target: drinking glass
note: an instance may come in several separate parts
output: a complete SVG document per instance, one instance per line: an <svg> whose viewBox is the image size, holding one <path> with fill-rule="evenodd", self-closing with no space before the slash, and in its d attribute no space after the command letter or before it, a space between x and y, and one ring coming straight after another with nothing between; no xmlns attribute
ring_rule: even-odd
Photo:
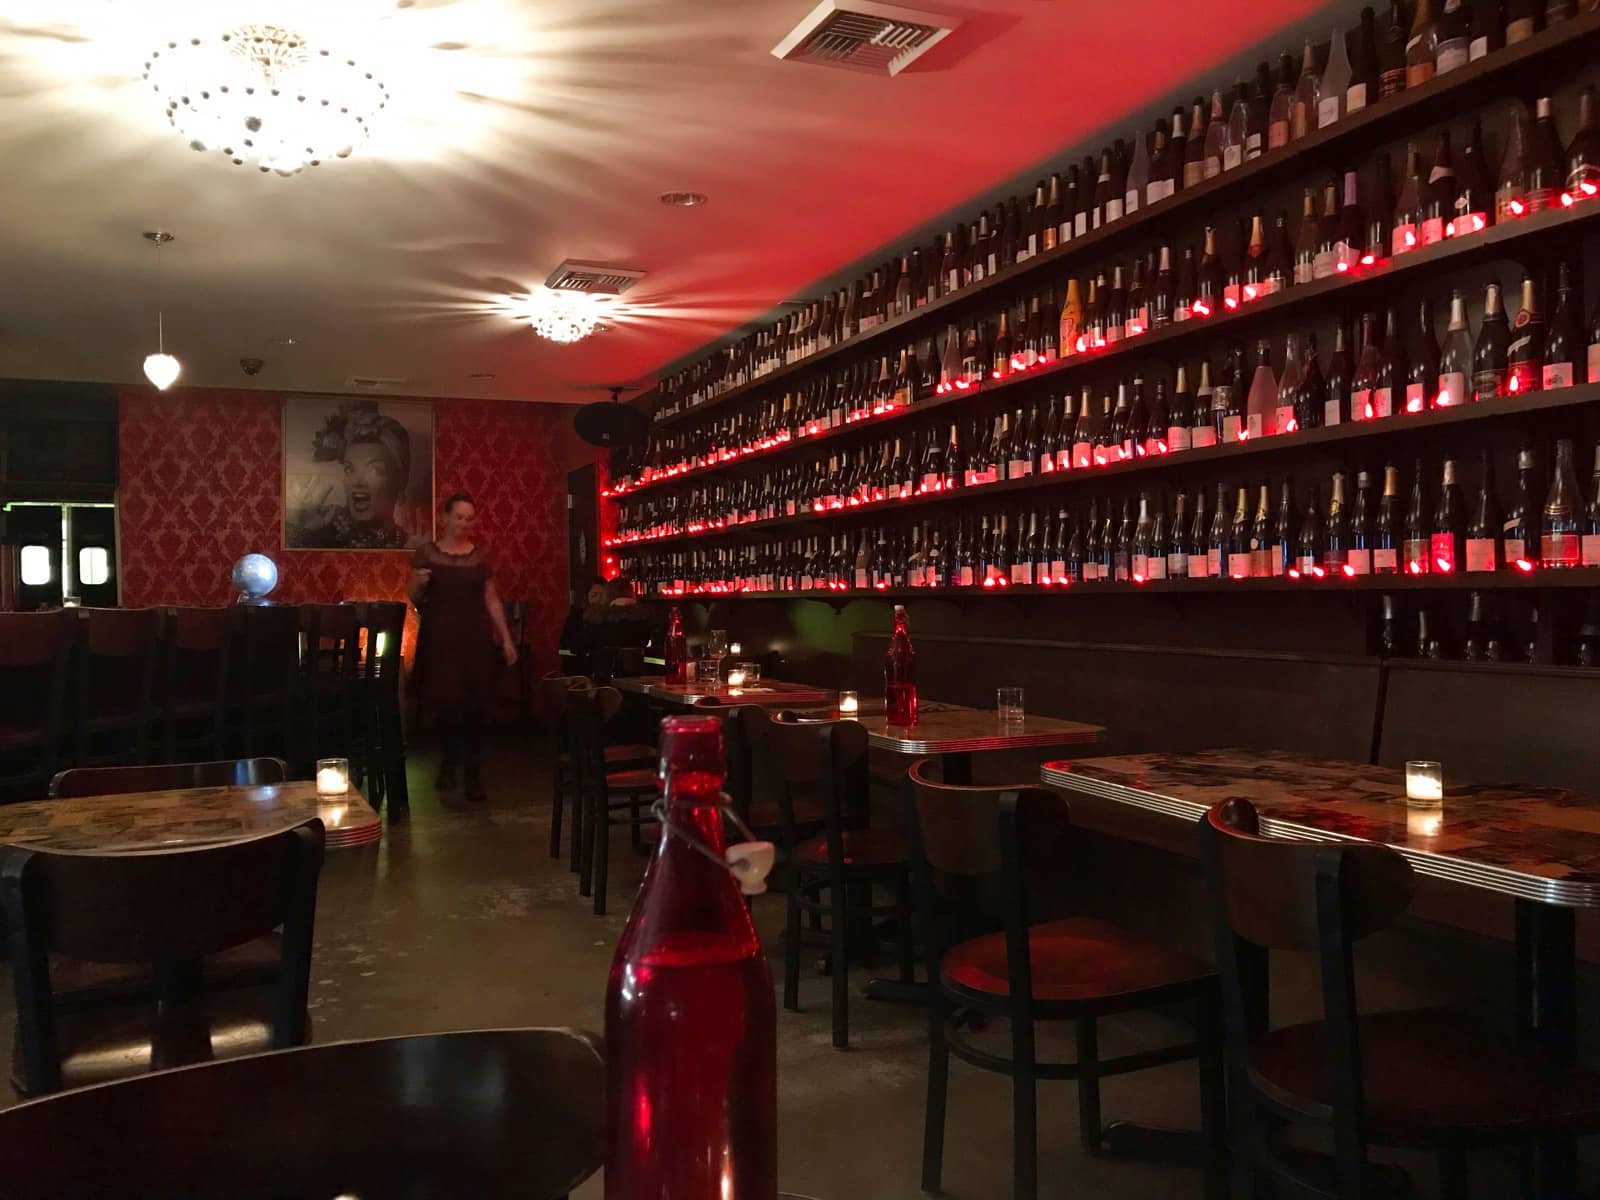
<svg viewBox="0 0 1600 1200"><path fill-rule="evenodd" d="M720 660L728 654L728 638L726 630L711 630L708 635L705 653L709 657Z"/></svg>
<svg viewBox="0 0 1600 1200"><path fill-rule="evenodd" d="M997 707L1000 723L1004 725L1023 723L1024 718L1024 690L1020 687L1002 687L997 689Z"/></svg>
<svg viewBox="0 0 1600 1200"><path fill-rule="evenodd" d="M707 657L697 660L696 675L696 681L700 686L715 688L721 684L720 660Z"/></svg>
<svg viewBox="0 0 1600 1200"><path fill-rule="evenodd" d="M759 682L761 675L760 663L747 661L738 664L738 669L744 673L744 681L747 686Z"/></svg>

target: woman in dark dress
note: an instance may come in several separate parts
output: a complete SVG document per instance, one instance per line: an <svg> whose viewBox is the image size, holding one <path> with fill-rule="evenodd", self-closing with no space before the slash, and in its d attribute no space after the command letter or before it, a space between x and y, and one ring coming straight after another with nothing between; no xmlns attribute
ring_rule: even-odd
<svg viewBox="0 0 1600 1200"><path fill-rule="evenodd" d="M518 658L494 581L487 548L472 541L476 510L469 494L455 493L441 507L442 537L416 550L410 598L421 616L418 652L422 705L438 724L443 738L443 758L437 783L440 792L454 790L458 775L463 773L466 799L481 802L485 797L481 768L481 733L485 709L493 691L496 672L496 646L508 667Z"/></svg>

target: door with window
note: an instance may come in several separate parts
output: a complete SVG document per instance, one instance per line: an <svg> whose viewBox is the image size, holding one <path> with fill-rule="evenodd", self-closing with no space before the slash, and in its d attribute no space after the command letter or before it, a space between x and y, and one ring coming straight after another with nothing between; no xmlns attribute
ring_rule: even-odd
<svg viewBox="0 0 1600 1200"><path fill-rule="evenodd" d="M6 540L17 549L17 608L24 610L58 607L69 597L88 607L115 607L118 603L115 506L108 504L90 504L19 501L5 505Z"/></svg>

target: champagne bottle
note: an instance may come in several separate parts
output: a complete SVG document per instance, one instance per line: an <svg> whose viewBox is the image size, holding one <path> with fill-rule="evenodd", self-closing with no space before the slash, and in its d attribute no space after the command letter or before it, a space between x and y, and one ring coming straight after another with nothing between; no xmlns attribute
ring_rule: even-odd
<svg viewBox="0 0 1600 1200"><path fill-rule="evenodd" d="M1390 158L1386 152L1380 152L1375 158L1375 168L1369 202L1365 207L1366 231L1364 245L1359 261L1361 266L1372 266L1389 255L1393 237L1394 207Z"/></svg>
<svg viewBox="0 0 1600 1200"><path fill-rule="evenodd" d="M1404 538L1401 548L1403 573L1410 575L1430 574L1430 552L1432 548L1431 519L1425 501L1422 461L1418 459L1415 466L1414 483L1405 521Z"/></svg>
<svg viewBox="0 0 1600 1200"><path fill-rule="evenodd" d="M1473 518L1466 535L1464 557L1464 569L1470 573L1493 572L1499 568L1497 550L1503 528L1496 502L1491 455L1483 450L1480 461L1480 488Z"/></svg>
<svg viewBox="0 0 1600 1200"><path fill-rule="evenodd" d="M1188 551L1189 523L1186 508L1186 495L1180 491L1176 497L1176 505L1165 547L1165 577L1175 579L1188 578Z"/></svg>
<svg viewBox="0 0 1600 1200"><path fill-rule="evenodd" d="M1448 574L1458 570L1464 563L1465 524L1460 490L1456 475L1456 463L1448 458L1444 464L1441 490L1435 511L1430 536L1430 568L1435 573Z"/></svg>
<svg viewBox="0 0 1600 1200"><path fill-rule="evenodd" d="M1133 582L1142 584L1150 578L1150 563L1152 559L1154 520L1150 510L1150 494L1146 492L1140 494L1138 514L1132 532L1132 548L1129 560L1130 576Z"/></svg>
<svg viewBox="0 0 1600 1200"><path fill-rule="evenodd" d="M1546 569L1574 568L1580 565L1584 515L1582 497L1574 470L1573 443L1571 438L1557 439L1554 471L1543 509L1543 523L1540 546L1540 565Z"/></svg>
<svg viewBox="0 0 1600 1200"><path fill-rule="evenodd" d="M1600 113L1597 108L1595 92L1593 86L1586 86L1579 94L1579 126L1568 146L1564 161L1566 177L1563 203L1575 202L1600 196Z"/></svg>
<svg viewBox="0 0 1600 1200"><path fill-rule="evenodd" d="M1345 112L1352 115L1376 100L1380 93L1380 75L1376 18L1372 8L1362 9L1359 25L1354 36L1354 46L1351 56L1351 78L1345 95Z"/></svg>
<svg viewBox="0 0 1600 1200"><path fill-rule="evenodd" d="M1566 172L1563 166L1565 154L1554 126L1550 97L1540 97L1536 104L1536 118L1528 149L1525 171L1527 208L1531 214L1560 205L1560 197L1564 192Z"/></svg>
<svg viewBox="0 0 1600 1200"><path fill-rule="evenodd" d="M1517 500L1503 525L1503 557L1509 567L1524 573L1531 572L1538 562L1540 508L1535 496L1535 454L1529 446L1519 451Z"/></svg>
<svg viewBox="0 0 1600 1200"><path fill-rule="evenodd" d="M1370 478L1365 470L1357 473L1355 502L1349 525L1348 548L1344 573L1351 577L1367 576L1373 573L1373 539L1371 515L1369 510Z"/></svg>
<svg viewBox="0 0 1600 1200"><path fill-rule="evenodd" d="M1292 519L1287 506L1280 510L1279 520L1275 526L1269 515L1269 487L1265 483L1260 487L1258 503L1250 532L1250 571L1252 577L1264 578L1285 575L1292 547L1293 528Z"/></svg>
<svg viewBox="0 0 1600 1200"><path fill-rule="evenodd" d="M1431 407L1450 407L1466 402L1470 395L1469 384L1474 372L1474 353L1469 333L1463 297L1459 289L1452 292L1449 323L1443 350L1440 356L1436 389Z"/></svg>
<svg viewBox="0 0 1600 1200"><path fill-rule="evenodd" d="M1250 384L1245 407L1245 428L1237 440L1256 439L1276 434L1277 381L1271 363L1270 345L1263 339L1258 343L1255 368Z"/></svg>
<svg viewBox="0 0 1600 1200"><path fill-rule="evenodd" d="M1227 507L1227 485L1219 482L1214 513L1205 543L1208 575L1213 578L1224 578L1228 573L1229 537L1231 524ZM1240 506L1244 504L1244 489L1240 489ZM1248 566L1248 556L1246 551L1246 569Z"/></svg>
<svg viewBox="0 0 1600 1200"><path fill-rule="evenodd" d="M1226 571L1229 577L1236 580L1250 578L1252 574L1253 557L1251 549L1251 535L1252 525L1248 505L1248 488L1240 487L1237 493L1237 501L1230 528L1224 542L1227 553Z"/></svg>
<svg viewBox="0 0 1600 1200"><path fill-rule="evenodd" d="M1379 575L1399 573L1400 543L1397 532L1398 516L1398 468L1387 464L1384 474L1384 488L1380 499L1372 536L1372 573Z"/></svg>
<svg viewBox="0 0 1600 1200"><path fill-rule="evenodd" d="M1347 423L1351 418L1353 364L1347 344L1346 325L1342 319L1335 323L1335 347L1329 363L1322 400L1321 422L1325 427Z"/></svg>
<svg viewBox="0 0 1600 1200"><path fill-rule="evenodd" d="M1380 84L1380 97L1387 97L1404 90L1407 85L1407 45L1409 38L1409 25L1402 0L1391 0L1390 9L1379 44Z"/></svg>
<svg viewBox="0 0 1600 1200"><path fill-rule="evenodd" d="M1196 293L1192 306L1192 315L1200 317L1208 317L1216 314L1223 299L1222 269L1218 253L1216 233L1214 226L1206 226L1202 254L1198 271Z"/></svg>
<svg viewBox="0 0 1600 1200"><path fill-rule="evenodd" d="M1431 0L1418 0L1406 48L1406 88L1414 88L1434 78L1438 47L1438 23L1434 16Z"/></svg>
<svg viewBox="0 0 1600 1200"><path fill-rule="evenodd" d="M1376 313L1363 313L1361 328L1361 343L1352 377L1349 413L1351 421L1375 420L1376 410L1374 395L1381 365L1381 356L1377 343Z"/></svg>
<svg viewBox="0 0 1600 1200"><path fill-rule="evenodd" d="M1489 283L1486 288L1484 314L1473 356L1472 397L1476 402L1494 398L1507 393L1507 354L1510 342L1510 327L1504 312L1499 283Z"/></svg>
<svg viewBox="0 0 1600 1200"><path fill-rule="evenodd" d="M1321 579L1328 573L1324 560L1324 528L1319 509L1318 488L1313 485L1308 498L1307 508L1300 525L1296 542L1294 569L1302 579ZM1286 483L1285 492L1287 498L1288 488Z"/></svg>
<svg viewBox="0 0 1600 1200"><path fill-rule="evenodd" d="M1300 340L1297 334L1290 333L1287 337L1282 374L1278 377L1276 403L1272 415L1273 432L1290 433L1297 429L1296 402L1298 398L1302 380L1302 371L1300 359Z"/></svg>
<svg viewBox="0 0 1600 1200"><path fill-rule="evenodd" d="M1350 528L1346 510L1345 473L1336 471L1333 475L1332 488L1323 543L1323 557L1322 566L1327 576L1346 577L1354 574L1349 565L1350 543Z"/></svg>
<svg viewBox="0 0 1600 1200"><path fill-rule="evenodd" d="M1584 368L1586 356L1585 340L1581 326L1581 302L1575 298L1569 262L1564 259L1559 263L1557 301L1551 316L1543 358L1541 386L1545 390L1569 387L1579 380L1578 372Z"/></svg>
<svg viewBox="0 0 1600 1200"><path fill-rule="evenodd" d="M1293 424L1289 432L1317 428L1322 425L1326 402L1327 384L1320 365L1315 333L1307 333L1304 338L1304 363L1301 383L1294 400Z"/></svg>
<svg viewBox="0 0 1600 1200"><path fill-rule="evenodd" d="M1528 144L1531 137L1526 110L1520 103L1513 101L1509 108L1506 144L1497 176L1495 200L1495 222L1499 223L1524 216L1529 211L1525 162Z"/></svg>
<svg viewBox="0 0 1600 1200"><path fill-rule="evenodd" d="M1215 576L1210 570L1207 550L1209 522L1205 502L1205 491L1196 492L1194 514L1189 528L1186 532L1186 540L1183 550L1186 578L1197 579Z"/></svg>
<svg viewBox="0 0 1600 1200"><path fill-rule="evenodd" d="M1195 420L1194 413L1195 400L1188 387L1186 366L1181 362L1177 365L1173 393L1173 399L1165 435L1166 450L1171 454L1192 449L1192 432Z"/></svg>
<svg viewBox="0 0 1600 1200"><path fill-rule="evenodd" d="M1376 382L1373 391L1373 416L1378 419L1391 417L1404 402L1409 370L1406 349L1399 335L1397 309L1391 305L1387 311L1384 336Z"/></svg>
<svg viewBox="0 0 1600 1200"><path fill-rule="evenodd" d="M1190 445L1196 449L1217 444L1219 417L1214 408L1215 395L1210 376L1211 369L1209 359L1202 359L1192 412L1190 432Z"/></svg>
<svg viewBox="0 0 1600 1200"><path fill-rule="evenodd" d="M1530 274L1523 278L1520 307L1513 324L1507 352L1506 394L1523 394L1538 390L1542 382L1542 368L1545 346L1545 325L1534 280Z"/></svg>
<svg viewBox="0 0 1600 1200"><path fill-rule="evenodd" d="M1467 140L1463 148L1461 164L1456 177L1457 192L1452 213L1445 230L1447 237L1459 237L1481 232L1489 226L1496 213L1494 189L1489 176L1483 144L1481 119L1475 117Z"/></svg>

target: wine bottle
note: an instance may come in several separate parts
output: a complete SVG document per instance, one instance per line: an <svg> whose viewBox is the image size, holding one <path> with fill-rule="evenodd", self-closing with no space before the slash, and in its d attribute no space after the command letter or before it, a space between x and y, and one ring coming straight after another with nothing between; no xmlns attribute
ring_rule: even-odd
<svg viewBox="0 0 1600 1200"><path fill-rule="evenodd" d="M1337 178L1330 178L1323 187L1321 212L1316 224L1316 248L1311 260L1310 279L1317 280L1331 277L1338 272L1341 238L1340 219L1339 184Z"/></svg>
<svg viewBox="0 0 1600 1200"><path fill-rule="evenodd" d="M1384 473L1384 489L1380 498L1372 535L1372 568L1374 575L1399 574L1400 542L1397 531L1398 523L1398 468L1387 464Z"/></svg>
<svg viewBox="0 0 1600 1200"><path fill-rule="evenodd" d="M1578 567L1581 562L1581 543L1584 530L1584 504L1575 473L1572 438L1561 438L1556 441L1555 466L1543 509L1543 522L1540 545L1540 565L1545 569L1561 569Z"/></svg>
<svg viewBox="0 0 1600 1200"><path fill-rule="evenodd" d="M1273 149L1286 145L1290 140L1292 123L1295 116L1295 71L1292 57L1286 54L1280 56L1277 77L1269 102L1267 124L1267 149ZM1302 115L1300 136L1304 136L1304 120Z"/></svg>
<svg viewBox="0 0 1600 1200"><path fill-rule="evenodd" d="M1285 575L1292 551L1293 527L1286 493L1284 497L1285 505L1280 511L1278 523L1274 523L1269 515L1269 485L1263 484L1260 489L1257 507L1250 531L1250 576L1261 578Z"/></svg>
<svg viewBox="0 0 1600 1200"><path fill-rule="evenodd" d="M1086 348L1083 340L1084 322L1084 306L1081 298L1079 280L1074 277L1068 279L1065 298L1061 307L1059 326L1059 353L1064 358L1083 352Z"/></svg>
<svg viewBox="0 0 1600 1200"><path fill-rule="evenodd" d="M1131 426L1132 413L1127 380L1118 382L1116 404L1112 414L1108 443L1111 449L1110 461L1125 462L1135 457Z"/></svg>
<svg viewBox="0 0 1600 1200"><path fill-rule="evenodd" d="M1074 214L1074 237L1083 237L1094 225L1095 205L1095 197L1098 190L1098 171L1094 158L1086 156L1084 160L1079 193L1078 207Z"/></svg>
<svg viewBox="0 0 1600 1200"><path fill-rule="evenodd" d="M1497 177L1495 219L1497 223L1524 216L1529 210L1525 165L1531 136L1526 110L1520 103L1513 101L1509 108L1506 143Z"/></svg>
<svg viewBox="0 0 1600 1200"><path fill-rule="evenodd" d="M1581 302L1576 299L1572 282L1569 262L1564 259L1559 263L1557 301L1551 316L1543 359L1541 386L1545 390L1569 387L1578 381L1578 373L1586 363L1586 352L1581 324Z"/></svg>
<svg viewBox="0 0 1600 1200"><path fill-rule="evenodd" d="M1391 163L1387 152L1380 152L1375 158L1375 169L1369 201L1365 208L1366 221L1364 246L1359 261L1361 266L1372 266L1389 255L1393 236L1394 210Z"/></svg>
<svg viewBox="0 0 1600 1200"><path fill-rule="evenodd" d="M1296 285L1313 282L1318 250L1321 241L1321 227L1317 212L1315 190L1306 187L1303 193L1302 213L1295 240L1292 273L1293 281Z"/></svg>
<svg viewBox="0 0 1600 1200"><path fill-rule="evenodd" d="M894 625L885 659L884 676L885 680L886 718L889 725L910 726L917 724L918 706L914 649L907 627L906 611L903 605L894 605Z"/></svg>
<svg viewBox="0 0 1600 1200"><path fill-rule="evenodd" d="M1435 53L1435 75L1442 75L1466 65L1470 58L1470 13L1466 0L1445 0L1439 17Z"/></svg>
<svg viewBox="0 0 1600 1200"><path fill-rule="evenodd" d="M1215 393L1211 383L1209 359L1201 359L1200 373L1191 414L1190 445L1195 449L1217 444L1220 416L1215 409Z"/></svg>
<svg viewBox="0 0 1600 1200"><path fill-rule="evenodd" d="M1355 369L1349 349L1345 322L1339 319L1335 324L1335 347L1329 363L1324 390L1320 400L1322 405L1321 422L1325 427L1348 423L1352 418L1353 384ZM1320 398L1312 397L1312 403Z"/></svg>
<svg viewBox="0 0 1600 1200"><path fill-rule="evenodd" d="M1596 444L1594 456L1594 470L1591 482L1591 494L1589 504L1586 510L1581 541L1581 564L1587 567L1600 566L1600 443Z"/></svg>
<svg viewBox="0 0 1600 1200"><path fill-rule="evenodd" d="M1461 164L1456 177L1457 194L1445 231L1447 237L1459 237L1481 232L1487 228L1495 214L1496 206L1492 185L1489 178L1482 138L1481 119L1474 118L1470 134L1463 148Z"/></svg>
<svg viewBox="0 0 1600 1200"><path fill-rule="evenodd" d="M1277 433L1276 410L1278 390L1277 381L1271 363L1270 345L1262 339L1257 345L1256 364L1250 383L1245 406L1245 423L1243 431L1236 440L1257 439Z"/></svg>
<svg viewBox="0 0 1600 1200"><path fill-rule="evenodd" d="M1150 494L1146 492L1140 495L1138 513L1133 526L1131 537L1131 550L1129 554L1129 576L1133 582L1142 584L1148 580L1150 573L1150 561L1152 557L1152 541L1153 519L1150 509Z"/></svg>
<svg viewBox="0 0 1600 1200"><path fill-rule="evenodd" d="M1373 542L1369 507L1370 477L1365 470L1357 472L1355 501L1348 525L1346 557L1342 572L1349 577L1367 576L1373 573Z"/></svg>
<svg viewBox="0 0 1600 1200"><path fill-rule="evenodd" d="M1147 329L1160 329L1172 323L1175 319L1176 287L1171 261L1171 247L1163 242L1160 248L1156 274L1149 294L1147 308Z"/></svg>
<svg viewBox="0 0 1600 1200"><path fill-rule="evenodd" d="M1349 57L1346 32L1340 27L1335 27L1330 37L1328 59L1321 74L1315 121L1315 128L1325 128L1338 122L1344 115L1353 74Z"/></svg>
<svg viewBox="0 0 1600 1200"><path fill-rule="evenodd" d="M1420 153L1416 143L1411 143L1408 147L1402 187L1396 206L1391 234L1390 253L1397 257L1421 245L1421 226L1423 218L1423 200L1424 186L1420 172Z"/></svg>
<svg viewBox="0 0 1600 1200"><path fill-rule="evenodd" d="M1503 557L1508 566L1524 573L1531 572L1536 566L1540 535L1539 528L1540 508L1535 496L1535 456L1531 447L1525 447L1519 452L1517 500L1503 525Z"/></svg>
<svg viewBox="0 0 1600 1200"><path fill-rule="evenodd" d="M1181 362L1177 365L1171 406L1164 434L1166 452L1175 453L1191 449L1194 420L1194 398L1189 390L1185 365Z"/></svg>
<svg viewBox="0 0 1600 1200"><path fill-rule="evenodd" d="M1345 112L1352 114L1364 108L1378 98L1380 93L1380 75L1376 18L1372 9L1368 6L1361 11L1359 24L1354 36L1354 48L1351 54L1351 78L1345 95Z"/></svg>
<svg viewBox="0 0 1600 1200"><path fill-rule="evenodd" d="M1384 336L1376 382L1373 391L1373 417L1379 419L1392 416L1404 402L1409 370L1406 349L1398 333L1398 316L1396 308L1391 305L1387 311Z"/></svg>
<svg viewBox="0 0 1600 1200"><path fill-rule="evenodd" d="M1294 400L1293 426L1288 432L1317 428L1322 426L1327 394L1327 382L1321 370L1315 333L1307 333L1304 338L1304 363L1302 371L1302 380Z"/></svg>
<svg viewBox="0 0 1600 1200"><path fill-rule="evenodd" d="M1419 226L1420 245L1432 245L1444 240L1447 222L1453 217L1458 188L1448 130L1443 130L1438 137L1434 162L1423 189Z"/></svg>
<svg viewBox="0 0 1600 1200"><path fill-rule="evenodd" d="M1565 186L1566 172L1563 168L1565 155L1554 126L1550 97L1538 98L1536 105L1536 118L1529 144L1525 170L1527 210L1536 213L1558 205Z"/></svg>
<svg viewBox="0 0 1600 1200"><path fill-rule="evenodd" d="M1406 48L1406 88L1413 88L1432 79L1435 73L1438 49L1438 23L1433 14L1431 0L1418 0Z"/></svg>
<svg viewBox="0 0 1600 1200"><path fill-rule="evenodd" d="M1134 148L1132 160L1123 183L1123 215L1132 215L1144 204L1151 175L1151 163L1148 139L1142 135L1137 135L1133 138Z"/></svg>
<svg viewBox="0 0 1600 1200"><path fill-rule="evenodd" d="M1148 330L1150 321L1148 298L1146 293L1144 263L1143 259L1136 255L1123 313L1123 337L1128 338L1139 336Z"/></svg>
<svg viewBox="0 0 1600 1200"><path fill-rule="evenodd" d="M1600 114L1597 109L1595 92L1593 86L1586 86L1579 94L1579 126L1567 148L1565 159L1566 178L1563 203L1571 203L1600 196Z"/></svg>
<svg viewBox="0 0 1600 1200"><path fill-rule="evenodd" d="M1448 574L1460 569L1465 561L1465 527L1463 508L1454 460L1448 459L1444 463L1442 485L1432 524L1430 538L1430 568L1435 573Z"/></svg>
<svg viewBox="0 0 1600 1200"><path fill-rule="evenodd" d="M1464 569L1471 573L1493 572L1498 569L1498 545L1503 529L1495 497L1492 461L1489 451L1482 451L1480 461L1480 488L1473 518L1466 535L1464 555Z"/></svg>
<svg viewBox="0 0 1600 1200"><path fill-rule="evenodd" d="M1329 572L1324 560L1324 528L1319 509L1318 489L1314 484L1309 493L1306 511L1300 523L1296 542L1293 572L1303 579L1321 579ZM1285 499L1289 488L1285 483Z"/></svg>
<svg viewBox="0 0 1600 1200"><path fill-rule="evenodd" d="M1443 350L1439 358L1437 385L1431 406L1437 408L1449 407L1465 403L1471 394L1469 381L1474 377L1474 353L1469 333L1463 297L1459 289L1452 292L1449 323Z"/></svg>
<svg viewBox="0 0 1600 1200"><path fill-rule="evenodd" d="M1170 426L1170 418L1165 379L1158 377L1154 382L1152 399L1147 414L1139 415L1137 409L1143 405L1143 394L1136 395L1136 413L1143 424L1143 430L1139 453L1142 458L1169 453L1168 433ZM1142 393L1142 380L1136 381L1136 389Z"/></svg>
<svg viewBox="0 0 1600 1200"><path fill-rule="evenodd" d="M1292 433L1298 428L1296 409L1302 378L1302 369L1300 359L1300 344L1298 335L1292 333L1287 336L1282 374L1278 377L1276 388L1276 402L1272 415L1272 430L1278 433Z"/></svg>
<svg viewBox="0 0 1600 1200"><path fill-rule="evenodd" d="M1380 85L1380 96L1385 98L1403 91L1407 85L1407 45L1409 38L1409 25L1402 0L1391 0L1390 10L1379 45Z"/></svg>
<svg viewBox="0 0 1600 1200"><path fill-rule="evenodd" d="M1091 407L1092 403L1090 385L1083 385L1081 392L1081 400L1077 419L1074 426L1074 437L1072 449L1072 465L1074 469L1088 468L1093 465L1094 428L1094 418Z"/></svg>
<svg viewBox="0 0 1600 1200"><path fill-rule="evenodd" d="M1226 570L1229 577L1234 580L1251 578L1253 559L1251 544L1252 523L1249 515L1247 488L1239 487L1237 494L1237 502L1229 530L1222 543L1226 548Z"/></svg>
<svg viewBox="0 0 1600 1200"><path fill-rule="evenodd" d="M1545 347L1546 330L1535 282L1531 275L1524 275L1520 306L1512 326L1511 337L1507 350L1507 370L1506 393L1521 394L1538 390L1542 382L1542 369Z"/></svg>
<svg viewBox="0 0 1600 1200"><path fill-rule="evenodd" d="M1352 377L1349 407L1349 420L1362 421L1376 419L1374 391L1377 385L1382 358L1377 344L1376 313L1363 313L1361 325L1361 343Z"/></svg>
<svg viewBox="0 0 1600 1200"><path fill-rule="evenodd" d="M1184 553L1187 577L1192 579L1215 578L1217 573L1211 569L1208 549L1210 520L1206 512L1205 493L1202 489L1196 493L1195 510L1187 536L1187 541Z"/></svg>
<svg viewBox="0 0 1600 1200"><path fill-rule="evenodd" d="M1484 314L1473 356L1472 381L1472 399L1478 402L1505 394L1507 385L1507 356L1510 340L1510 327L1505 317L1499 283L1489 283L1486 288Z"/></svg>
<svg viewBox="0 0 1600 1200"><path fill-rule="evenodd" d="M1184 579L1188 577L1188 548L1189 526L1186 496L1181 490L1176 496L1174 513L1168 534L1163 548L1165 557L1164 576L1172 579Z"/></svg>
<svg viewBox="0 0 1600 1200"><path fill-rule="evenodd" d="M1273 89L1270 65L1264 61L1257 65L1254 87L1248 94L1246 128L1243 157L1244 161L1250 161L1261 156L1265 151L1270 102Z"/></svg>
<svg viewBox="0 0 1600 1200"><path fill-rule="evenodd" d="M1222 267L1218 254L1216 232L1214 226L1206 226L1198 273L1196 292L1192 307L1193 316L1208 317L1216 313L1223 299Z"/></svg>
<svg viewBox="0 0 1600 1200"><path fill-rule="evenodd" d="M1473 0L1471 8L1469 39L1469 61L1476 61L1494 51L1503 48L1506 23L1502 0Z"/></svg>
<svg viewBox="0 0 1600 1200"><path fill-rule="evenodd" d="M1404 537L1401 548L1402 567L1405 574L1418 575L1430 573L1430 554L1432 546L1431 519L1425 502L1422 461L1418 459L1415 466L1414 482L1405 522Z"/></svg>

